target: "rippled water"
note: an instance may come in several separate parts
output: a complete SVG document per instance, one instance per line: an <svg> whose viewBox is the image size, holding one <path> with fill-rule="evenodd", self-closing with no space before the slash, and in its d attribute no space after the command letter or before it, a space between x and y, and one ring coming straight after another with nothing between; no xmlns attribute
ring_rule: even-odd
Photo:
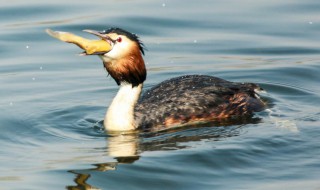
<svg viewBox="0 0 320 190"><path fill-rule="evenodd" d="M167 1L76 1L52 1L48 2L32 1L1 1L0 14L0 87L0 145L0 189L177 189L320 189L320 134L320 90L319 86L320 76L319 55L320 3L315 0L256 1L252 0L238 1ZM253 118L245 121L233 121L185 128L158 133L110 134L104 132L101 124L106 109L118 89L115 82L106 74L97 56L82 57L75 55L82 51L74 46L59 42L51 38L43 31L47 28L72 32L83 36L92 37L80 31L84 29L102 30L112 26L118 26L138 34L148 49L145 58L148 70L148 77L144 87L148 88L170 77L187 74L208 74L235 81L248 81L260 84L267 92L263 97L269 101L270 109L258 114Z"/></svg>

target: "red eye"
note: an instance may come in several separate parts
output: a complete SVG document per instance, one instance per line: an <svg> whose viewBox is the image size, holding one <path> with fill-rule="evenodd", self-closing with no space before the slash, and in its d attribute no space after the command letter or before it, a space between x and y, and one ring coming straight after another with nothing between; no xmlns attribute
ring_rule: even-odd
<svg viewBox="0 0 320 190"><path fill-rule="evenodd" d="M120 38L119 36L116 41L120 43L122 40L121 36Z"/></svg>

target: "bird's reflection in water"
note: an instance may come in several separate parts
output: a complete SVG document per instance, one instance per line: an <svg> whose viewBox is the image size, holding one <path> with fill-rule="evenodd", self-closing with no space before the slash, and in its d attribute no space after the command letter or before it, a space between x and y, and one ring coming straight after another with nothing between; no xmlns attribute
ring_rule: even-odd
<svg viewBox="0 0 320 190"><path fill-rule="evenodd" d="M174 129L158 132L148 132L142 131L119 133L112 133L108 132L106 140L107 144L106 149L108 156L114 158L115 162L109 162L96 164L92 164L92 168L81 170L73 170L68 172L75 174L74 182L76 183L76 186L67 186L67 190L95 190L100 189L87 183L87 180L91 177L90 173L95 172L103 172L114 171L122 164L131 164L139 160L141 153L145 151L158 151L183 149L185 148L192 147L193 142L205 140L218 141L230 137L240 135L244 125L249 124L259 123L261 119L259 118L245 117L247 118L238 118L235 120L231 120L208 123L201 125L192 126ZM213 127L207 127L209 126L215 126Z"/></svg>
<svg viewBox="0 0 320 190"><path fill-rule="evenodd" d="M67 186L66 188L69 190L99 190L101 189L92 186L86 183L86 182L90 177L92 175L83 173L78 173L74 171L70 171L68 172L72 173L76 175L76 179L75 177L74 182L78 185L74 186Z"/></svg>
<svg viewBox="0 0 320 190"><path fill-rule="evenodd" d="M134 162L140 158L139 153L139 136L137 132L132 133L109 133L107 139L107 146L108 156L115 158L116 162L108 162L104 163L92 164L92 168L81 170L71 170L68 172L75 174L74 182L76 183L76 186L67 186L66 188L69 190L99 190L100 188L95 187L87 183L87 180L91 177L90 173L95 171L104 172L116 170L117 166L120 164L130 164Z"/></svg>

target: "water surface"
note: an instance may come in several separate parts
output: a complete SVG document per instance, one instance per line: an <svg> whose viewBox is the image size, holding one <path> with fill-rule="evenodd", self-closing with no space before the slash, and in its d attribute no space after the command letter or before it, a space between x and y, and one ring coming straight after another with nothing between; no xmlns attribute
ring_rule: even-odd
<svg viewBox="0 0 320 190"><path fill-rule="evenodd" d="M320 146L319 142L320 132L320 93L319 84L320 78L319 53L320 5L316 0L258 1L251 0L239 1L148 1L144 0L130 1L63 1L43 2L29 0L25 1L2 1L0 9L0 86L0 122L0 162L1 166L0 179L1 189L141 189L320 189ZM87 37L92 37L80 31L84 29L102 30L113 26L121 27L139 35L148 50L145 57L149 74L144 88L149 88L165 79L186 74L207 74L234 81L259 83L268 93L262 95L269 103L271 109L258 114L253 118L243 121L207 124L158 133L139 133L123 135L105 133L101 124L105 111L118 89L115 82L106 74L99 59L93 56L82 57L75 55L82 51L74 46L62 43L50 37L43 31L47 28L71 32Z"/></svg>

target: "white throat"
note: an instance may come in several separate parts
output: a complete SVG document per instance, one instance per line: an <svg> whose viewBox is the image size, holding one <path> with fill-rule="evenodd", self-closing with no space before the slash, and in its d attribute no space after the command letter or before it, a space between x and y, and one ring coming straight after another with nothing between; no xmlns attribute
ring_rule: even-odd
<svg viewBox="0 0 320 190"><path fill-rule="evenodd" d="M132 87L132 84L125 83L121 83L120 88L117 94L109 107L105 116L104 122L104 126L106 130L115 131L124 131L133 130L137 128L134 121L134 108L140 96L141 91L143 86L143 84L139 84L138 86Z"/></svg>

